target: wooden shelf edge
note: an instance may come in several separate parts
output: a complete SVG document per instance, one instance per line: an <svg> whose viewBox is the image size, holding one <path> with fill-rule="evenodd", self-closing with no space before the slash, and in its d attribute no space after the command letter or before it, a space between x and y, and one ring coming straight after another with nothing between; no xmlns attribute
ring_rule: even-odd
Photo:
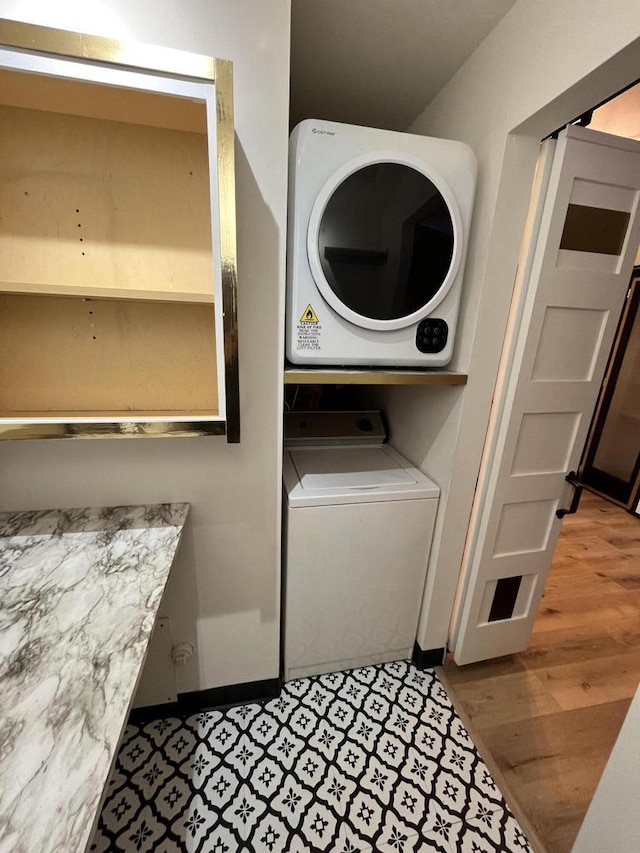
<svg viewBox="0 0 640 853"><path fill-rule="evenodd" d="M284 372L284 384L337 384L372 385L465 385L467 381L467 374L443 370L422 370L379 368L341 368L337 367L317 368L309 368L286 365Z"/></svg>
<svg viewBox="0 0 640 853"><path fill-rule="evenodd" d="M36 283L0 281L0 293L15 295L69 297L93 299L126 300L197 304L211 304L215 301L213 294L178 292L155 290L68 285L51 285Z"/></svg>

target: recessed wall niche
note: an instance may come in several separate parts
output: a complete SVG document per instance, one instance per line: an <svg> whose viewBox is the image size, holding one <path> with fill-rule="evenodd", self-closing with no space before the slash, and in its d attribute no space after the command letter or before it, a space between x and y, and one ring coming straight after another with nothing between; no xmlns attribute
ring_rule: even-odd
<svg viewBox="0 0 640 853"><path fill-rule="evenodd" d="M237 441L239 417L233 405L233 429L228 430L228 396L237 399L237 388L226 388L237 362L235 318L223 310L222 256L228 257L232 242L231 286L235 289L235 220L233 175L219 176L219 144L233 140L233 127L220 128L219 89L215 79L200 81L143 73L115 66L0 50L0 215L0 435L11 438L38 435L38 427L57 422L65 430L43 430L40 435L115 434L226 434Z"/></svg>

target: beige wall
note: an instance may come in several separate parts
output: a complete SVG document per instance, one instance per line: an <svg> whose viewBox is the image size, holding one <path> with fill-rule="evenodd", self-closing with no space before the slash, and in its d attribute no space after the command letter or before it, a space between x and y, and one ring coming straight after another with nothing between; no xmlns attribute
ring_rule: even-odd
<svg viewBox="0 0 640 853"><path fill-rule="evenodd" d="M463 296L461 324L452 368L470 373L468 386L461 390L451 389L446 401L427 391L412 396L396 388L384 397L397 448L428 473L438 471L442 495L426 586L418 641L424 650L445 645L458 576L516 269L516 265L540 138L636 79L640 52L640 5L634 0L520 0L408 130L422 134L462 140L471 146L479 161L479 178ZM446 424L446 438L440 438L436 452L432 441L432 423Z"/></svg>
<svg viewBox="0 0 640 853"><path fill-rule="evenodd" d="M162 612L170 617L175 641L193 641L198 653L193 665L178 671L180 691L277 677L279 661L279 563L282 382L289 63L290 0L83 0L0 0L0 17L146 42L234 60L238 225L240 363L242 439L238 446L228 446L223 438L0 442L0 509L20 509L188 500L192 506L189 526L171 578Z"/></svg>

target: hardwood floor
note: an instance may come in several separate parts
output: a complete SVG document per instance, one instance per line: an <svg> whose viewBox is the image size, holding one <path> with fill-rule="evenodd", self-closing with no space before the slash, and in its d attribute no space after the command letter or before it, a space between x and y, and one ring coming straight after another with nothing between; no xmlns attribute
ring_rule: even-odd
<svg viewBox="0 0 640 853"><path fill-rule="evenodd" d="M621 509L593 495L584 493L578 514L565 519L529 649L523 653L461 668L449 663L441 669L452 698L469 722L471 732L502 780L516 810L533 831L532 843L547 853L569 853L640 678L640 521Z"/></svg>

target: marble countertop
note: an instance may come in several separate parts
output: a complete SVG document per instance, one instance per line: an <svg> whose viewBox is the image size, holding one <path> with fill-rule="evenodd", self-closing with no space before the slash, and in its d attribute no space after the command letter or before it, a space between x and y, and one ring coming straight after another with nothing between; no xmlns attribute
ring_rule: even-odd
<svg viewBox="0 0 640 853"><path fill-rule="evenodd" d="M0 853L79 853L86 849L144 659L160 602L188 511L187 503L148 506L0 513Z"/></svg>

